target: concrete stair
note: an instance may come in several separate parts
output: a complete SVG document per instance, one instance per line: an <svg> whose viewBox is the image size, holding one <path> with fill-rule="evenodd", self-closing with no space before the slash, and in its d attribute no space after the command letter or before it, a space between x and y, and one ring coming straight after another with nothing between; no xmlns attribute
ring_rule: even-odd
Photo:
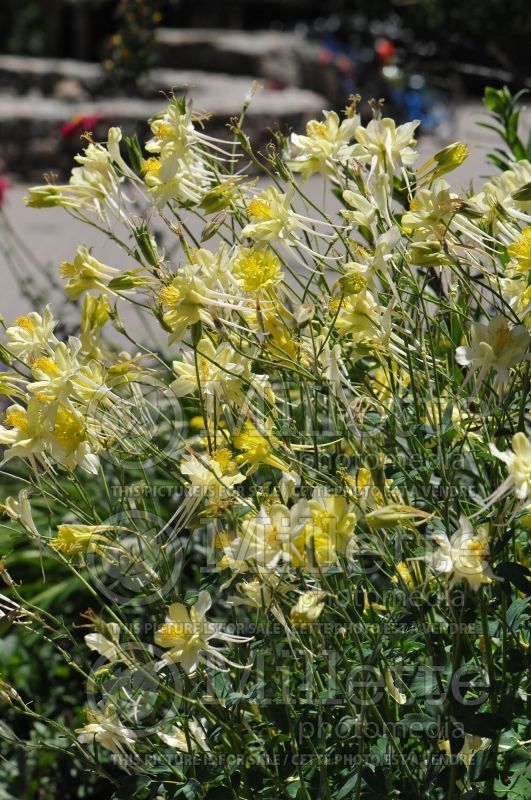
<svg viewBox="0 0 531 800"><path fill-rule="evenodd" d="M320 94L305 87L311 83L303 66L311 60L303 40L289 34L249 34L224 32L227 42L219 32L209 32L211 53L225 53L224 57L207 57L207 46L199 40L199 31L162 30L158 33L162 67L148 74L128 97L107 97L101 94L102 72L98 64L69 60L0 56L0 170L27 180L41 180L43 172L53 171L62 179L70 171L74 154L80 150L79 130L66 141L60 135L61 127L75 116L92 118L90 127L96 139L104 139L109 125L120 125L126 134L137 133L142 140L147 134L145 120L162 110L166 101L164 95L189 93L198 110L214 112L206 130L217 136L228 136L226 125L230 118L239 114L253 81L258 80L264 86L255 96L246 116L246 130L258 147L263 147L271 137L268 130L278 125L283 129L303 128L307 120L319 114L329 103Z"/></svg>

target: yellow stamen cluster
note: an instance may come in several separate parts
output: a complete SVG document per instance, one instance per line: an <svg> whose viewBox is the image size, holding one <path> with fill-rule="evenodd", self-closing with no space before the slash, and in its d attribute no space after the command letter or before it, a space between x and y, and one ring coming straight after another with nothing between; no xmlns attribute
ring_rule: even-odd
<svg viewBox="0 0 531 800"><path fill-rule="evenodd" d="M167 286L162 289L159 294L159 302L164 305L171 307L176 305L180 302L181 298L181 294L178 289L172 286Z"/></svg>
<svg viewBox="0 0 531 800"><path fill-rule="evenodd" d="M328 304L328 308L331 314L336 314L340 306L341 301L343 297L338 297L330 300Z"/></svg>
<svg viewBox="0 0 531 800"><path fill-rule="evenodd" d="M55 438L64 446L70 446L75 445L83 440L85 432L82 422L75 415L73 411L64 407L57 411L53 433Z"/></svg>
<svg viewBox="0 0 531 800"><path fill-rule="evenodd" d="M162 121L156 121L152 126L152 130L155 135L159 138L163 138L167 139L172 137L174 135L174 131L171 125L166 122Z"/></svg>
<svg viewBox="0 0 531 800"><path fill-rule="evenodd" d="M18 429L22 431L27 431L28 429L27 415L24 411L16 409L8 409L5 416L5 424L10 427Z"/></svg>
<svg viewBox="0 0 531 800"><path fill-rule="evenodd" d="M326 126L323 122L319 122L315 120L313 120L307 123L306 130L308 136L315 136L326 139L329 139L329 135L328 130Z"/></svg>
<svg viewBox="0 0 531 800"><path fill-rule="evenodd" d="M15 325L24 329L31 333L35 330L35 326L33 322L26 316L20 316L16 318L14 323Z"/></svg>
<svg viewBox="0 0 531 800"><path fill-rule="evenodd" d="M158 174L160 169L160 161L155 157L151 157L143 161L142 170L143 174Z"/></svg>
<svg viewBox="0 0 531 800"><path fill-rule="evenodd" d="M273 219L273 214L267 202L258 199L254 199L247 205L247 212L250 217L256 220L266 221Z"/></svg>
<svg viewBox="0 0 531 800"><path fill-rule="evenodd" d="M494 339L494 348L495 353L500 353L511 341L511 332L507 324L497 329Z"/></svg>
<svg viewBox="0 0 531 800"><path fill-rule="evenodd" d="M51 358L46 356L43 356L36 359L32 365L32 369L33 373L38 372L43 372L47 375L51 377L60 375L60 370L55 362Z"/></svg>
<svg viewBox="0 0 531 800"><path fill-rule="evenodd" d="M521 237L514 243L507 248L508 254L518 262L518 269L521 271L526 271L531 270L531 226L523 229Z"/></svg>
<svg viewBox="0 0 531 800"><path fill-rule="evenodd" d="M260 251L250 250L242 257L235 261L234 268L236 276L242 279L244 290L248 292L256 291L271 285L279 280L280 276L280 261L273 251L269 250Z"/></svg>
<svg viewBox="0 0 531 800"><path fill-rule="evenodd" d="M355 273L350 275L347 275L341 279L341 285L342 291L346 294L358 294L366 288L367 282L364 276Z"/></svg>
<svg viewBox="0 0 531 800"><path fill-rule="evenodd" d="M60 264L59 269L59 276L62 278L71 278L76 277L77 271L73 263L65 261Z"/></svg>
<svg viewBox="0 0 531 800"><path fill-rule="evenodd" d="M222 472L226 472L234 467L234 465L231 459L232 455L228 448L221 448L217 450L212 454L212 459L220 465Z"/></svg>
<svg viewBox="0 0 531 800"><path fill-rule="evenodd" d="M312 517L313 525L325 534L330 535L333 531L333 523L334 517L325 511L317 511L312 513Z"/></svg>

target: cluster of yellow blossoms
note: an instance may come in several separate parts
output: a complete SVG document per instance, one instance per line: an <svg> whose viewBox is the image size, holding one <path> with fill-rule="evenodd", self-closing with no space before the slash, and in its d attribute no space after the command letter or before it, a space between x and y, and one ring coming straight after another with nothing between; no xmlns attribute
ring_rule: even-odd
<svg viewBox="0 0 531 800"><path fill-rule="evenodd" d="M330 597L321 582L328 569L355 563L365 551L384 559L393 578L409 585L412 572L389 552L389 532L406 531L411 538L410 557L451 586L462 580L474 590L493 580L486 527L474 523L472 500L452 507L418 497L407 482L415 467L397 467L397 446L389 454L389 430L396 431L395 445L411 435L431 454L455 446L469 456L482 426L469 402L484 392L494 414L496 400L514 389L511 382L528 359L531 312L531 163L520 161L473 196L456 195L443 177L462 163L468 151L460 142L449 146L416 171L415 122L398 126L378 114L366 127L352 105L342 120L334 111L308 123L305 135L294 134L273 153L267 177L257 185L241 168L249 143L236 123L234 145L213 139L200 129L188 101L173 98L165 111L149 122L152 134L144 150L132 139L126 164L120 130L112 128L106 145L89 142L68 184L31 188L26 202L33 207L61 206L75 216L95 219L123 249L123 265L106 266L85 246L59 268L69 300L83 299L79 336L60 336L50 309L18 318L5 330L4 361L11 369L0 376L0 388L10 399L0 431L6 459L25 458L36 476L60 468L114 478L100 456L122 446L130 403L149 372L164 384L166 397L180 400L190 432L182 449L164 454L165 479L184 489L176 512L181 532L194 530L205 518L215 526L215 567L238 593L237 603L272 612L286 627L301 628L320 617ZM210 641L216 637L229 645L243 641L205 620L212 598L203 590L190 608L177 596L162 597L169 610L154 639L165 652L158 668L175 661L190 675L209 659L232 664ZM531 442L522 428L504 453L491 442L491 468L501 458L509 472L500 486L476 491L479 514L504 497L515 496L517 514L531 496ZM70 558L110 544L115 527L94 523L62 526L50 545ZM95 739L115 751L136 741L111 709L92 717L80 733L80 742ZM317 206L305 181L318 173L334 191L329 211ZM122 352L115 344L116 333L136 343L134 353ZM119 644L91 640L96 650L117 656ZM7 513L29 525L27 512L13 500ZM452 395L442 381L450 375L460 388ZM161 734L182 745L182 730ZM399 430L408 413L416 428ZM148 333L140 333L133 312L141 317ZM476 280L486 285L485 297L473 286ZM148 213L157 219L157 229L147 226ZM178 243L179 250L164 245L168 236ZM305 574L305 590L292 581ZM197 740L205 741L198 722Z"/></svg>

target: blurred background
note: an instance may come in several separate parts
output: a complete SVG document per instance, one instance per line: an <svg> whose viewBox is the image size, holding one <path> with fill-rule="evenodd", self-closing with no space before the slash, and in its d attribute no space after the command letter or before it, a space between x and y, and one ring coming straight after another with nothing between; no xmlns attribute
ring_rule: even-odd
<svg viewBox="0 0 531 800"><path fill-rule="evenodd" d="M151 114L163 91L192 91L196 105L214 112L214 119L223 129L226 118L237 113L253 78L264 85L251 110L250 123L257 136L270 124L296 126L325 107L342 108L352 93L360 93L365 99L385 97L387 114L401 121L419 117L423 134L447 138L455 132L459 107L481 93L486 83L521 88L531 85L529 50L531 23L528 0L270 0L227 0L217 3L205 0L2 0L0 11L0 171L38 180L44 171L67 169L82 132L88 128L97 133L115 121L130 129Z"/></svg>
<svg viewBox="0 0 531 800"><path fill-rule="evenodd" d="M253 81L261 83L246 118L247 131L257 146L266 146L271 129L300 130L324 108L343 109L353 93L363 95L361 110L366 122L370 117L369 99L385 98L384 114L400 122L421 119L419 148L422 157L459 138L471 145L471 157L451 178L458 191L488 172L484 154L494 143L492 133L476 124L482 120L481 96L485 85L508 86L514 90L531 87L529 0L249 0L1 0L0 5L0 202L4 227L0 233L0 275L3 287L1 312L10 317L27 311L32 302L42 300L42 286L34 280L32 297L29 282L20 277L21 245L37 271L55 275L59 261L70 258L80 240L89 246L104 246L96 234L87 242L87 232L60 212L27 210L21 201L28 183L42 183L46 174L63 181L71 170L73 157L85 144L79 137L88 130L101 141L110 125L119 124L126 134L137 133L142 141L146 133L145 120L161 110L167 93L190 93L197 109L213 113L208 125L212 134L226 136L226 122L239 111Z"/></svg>

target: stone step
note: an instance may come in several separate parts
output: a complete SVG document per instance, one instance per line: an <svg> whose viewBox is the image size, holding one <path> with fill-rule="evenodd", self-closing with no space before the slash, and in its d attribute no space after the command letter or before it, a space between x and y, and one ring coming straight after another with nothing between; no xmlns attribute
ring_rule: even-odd
<svg viewBox="0 0 531 800"><path fill-rule="evenodd" d="M68 59L43 58L7 55L0 55L0 91L6 91L17 95L26 94L29 90L51 96L61 96L61 87L71 91L77 92L77 100L93 93L101 83L102 70L98 64Z"/></svg>
<svg viewBox="0 0 531 800"><path fill-rule="evenodd" d="M72 157L82 147L79 138L82 128L66 142L60 135L61 126L76 116L87 117L96 139L104 139L109 125L120 125L126 134L137 133L142 140L149 134L144 121L164 109L165 100L161 93L190 94L196 109L214 113L206 129L215 136L228 137L227 124L230 118L239 114L254 78L161 69L153 72L144 86L152 85L151 99L124 97L74 100L43 96L44 84L26 95L13 95L0 88L0 172L10 172L30 180L39 180L43 172L52 170L64 176L72 166ZM279 125L284 129L302 129L307 120L318 115L326 105L326 101L316 93L295 87L280 90L264 89L257 92L246 116L246 130L258 147L263 147L270 137L268 129ZM54 75L62 75L63 64L54 66ZM77 82L84 66L69 79ZM85 70L86 81L91 81L95 73Z"/></svg>
<svg viewBox="0 0 531 800"><path fill-rule="evenodd" d="M180 29L160 28L156 32L159 59L162 66L178 69L194 68L200 70L237 75L245 74L287 85L311 89L328 98L329 103L336 104L343 101L339 74L333 65L322 63L320 59L321 46L294 32L266 31L248 31L217 29Z"/></svg>

